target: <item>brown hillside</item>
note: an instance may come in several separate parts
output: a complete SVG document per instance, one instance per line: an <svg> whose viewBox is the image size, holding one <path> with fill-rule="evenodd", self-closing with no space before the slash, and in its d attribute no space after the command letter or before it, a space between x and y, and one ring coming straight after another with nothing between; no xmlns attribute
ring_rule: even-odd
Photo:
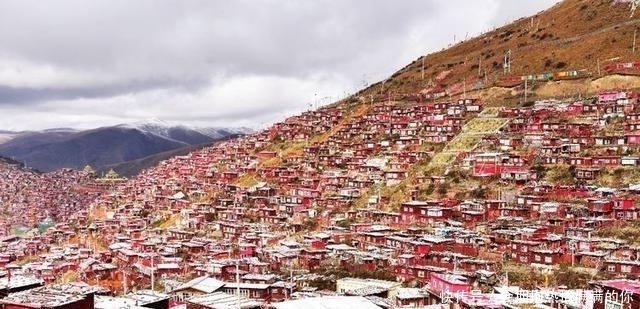
<svg viewBox="0 0 640 309"><path fill-rule="evenodd" d="M504 74L503 65L505 53L511 49L511 75L521 75L574 70L581 71L585 76L598 77L598 62L601 68L610 58L619 57L618 61L633 61L640 58L632 52L634 32L640 25L640 12L631 17L630 4L615 4L610 0L566 0L534 16L519 19L508 25L460 43L450 48L425 56L424 63L424 79L422 79L422 56L391 76L383 85L381 81L360 92L365 95L384 95L403 93L415 93L424 89L443 71L452 70L451 74L441 82L444 87L466 80L468 83L475 80L483 80L485 86L491 86Z"/></svg>

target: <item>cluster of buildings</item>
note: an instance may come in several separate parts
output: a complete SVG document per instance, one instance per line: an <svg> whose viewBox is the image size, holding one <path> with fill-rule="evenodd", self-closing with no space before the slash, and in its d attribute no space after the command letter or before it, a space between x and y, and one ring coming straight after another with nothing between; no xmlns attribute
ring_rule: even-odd
<svg viewBox="0 0 640 309"><path fill-rule="evenodd" d="M364 103L325 108L292 117L264 131L174 157L126 181L113 173L96 180L89 170L38 175L2 166L0 180L5 189L0 197L13 216L5 216L9 226L21 224L32 226L51 216L52 228L22 236L8 234L0 240L0 268L6 272L0 282L5 288L4 308L32 308L38 299L45 308L237 308L299 308L303 307L336 308L440 308L447 299L464 308L519 308L531 303L540 308L609 308L622 302L605 295L625 291L625 300L638 307L639 283L633 276L640 271L640 245L620 239L597 237L598 231L638 219L637 186L604 187L598 178L612 169L634 168L638 163L640 116L636 94L624 91L606 91L594 98L537 102L529 107L501 108L493 114L477 99L423 103L387 102ZM552 272L561 264L590 268L620 279L596 280L582 291L547 288L527 292L508 285L500 269L504 263L525 265ZM494 185L482 196L424 194L425 187L451 183L451 170L472 180ZM335 277L335 290L315 289L313 285L325 269L341 269L354 273L388 272L396 281ZM475 142L466 148L459 147L442 175L416 170L465 134ZM559 166L567 168L569 183L548 181L544 171ZM472 133L471 119L489 119L498 126ZM384 188L404 187L397 207L388 207L394 198ZM606 305L587 304L600 295ZM492 287L480 293L478 286Z"/></svg>
<svg viewBox="0 0 640 309"><path fill-rule="evenodd" d="M0 216L0 235L9 236L18 233L29 232L39 227L46 228L54 223L67 218L83 209L101 193L98 189L87 190L83 185L94 182L89 175L80 171L65 169L43 174L30 170L25 169L17 164L4 164L0 165L0 187L2 191L0 198L0 204L2 208Z"/></svg>
<svg viewBox="0 0 640 309"><path fill-rule="evenodd" d="M417 308L422 309L523 308L543 308L547 309L578 308L598 309L613 308L636 308L640 299L640 284L636 281L621 279L594 282L584 289L559 289L543 288L528 290L506 285L496 287L489 293L474 288L466 279L453 274L432 274L428 286L420 288L403 287L399 282L369 279L343 278L337 280L336 291L323 291L310 287L301 287L285 300L278 302L270 302L260 298L259 293L242 293L252 283L231 284L206 275L173 286L168 279L165 292L149 290L137 290L114 297L109 289L81 282L48 284L28 276L8 275L0 278L0 307L15 309L40 308L61 309L184 309L268 309L319 308L345 309L350 308L374 309ZM187 301L176 301L183 298Z"/></svg>

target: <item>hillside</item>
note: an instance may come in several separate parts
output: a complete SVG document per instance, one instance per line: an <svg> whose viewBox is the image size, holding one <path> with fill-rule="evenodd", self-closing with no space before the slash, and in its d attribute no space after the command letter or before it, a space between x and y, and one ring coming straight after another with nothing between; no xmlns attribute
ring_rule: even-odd
<svg viewBox="0 0 640 309"><path fill-rule="evenodd" d="M639 14L632 17L629 4L615 4L610 0L567 0L555 5L551 8L536 15L524 18L485 34L459 43L454 46L417 59L392 75L389 79L373 84L359 93L366 96L373 95L383 98L391 97L396 98L403 94L433 91L448 90L449 94L460 95L465 89L470 93L475 89L496 87L501 85L500 80L508 76L574 71L587 82L604 74L604 68L614 60L618 62L636 61L639 56L634 54L633 45L635 31L640 25ZM510 72L505 73L503 66L507 51L511 52ZM507 90L499 99L510 99L515 96ZM638 73L638 69L624 71L628 74ZM466 81L466 87L461 86ZM635 79L634 84L639 85Z"/></svg>
<svg viewBox="0 0 640 309"><path fill-rule="evenodd" d="M614 266L638 263L630 258L640 256L637 220L640 216L640 96L637 72L625 69L579 69L619 51L619 61L634 62L633 55L600 39L614 29L615 42L623 42L630 23L628 5L611 6L611 2L567 0L547 11L426 57L433 86L423 85L419 61L396 73L392 79L363 90L357 95L335 104L284 119L265 130L168 158L128 179L100 178L95 181L109 191L68 221L70 225L92 227L90 243L105 248L122 241L134 243L143 238L176 237L172 242L188 248L182 264L203 265L213 262L231 266L234 257L241 263L248 254L268 267L267 272L291 274L298 269L328 280L347 276L388 278L430 288L435 274L452 273L487 291L505 283L531 289L564 285L571 289L586 288L589 281L628 276L638 272ZM487 70L484 86L471 91L453 84L477 74L472 66L455 58L489 53L486 61L496 61L505 48L512 48L513 71L501 77L502 68ZM163 248L167 245L148 243L130 250L146 250L141 247ZM555 70L572 70L580 74L560 74ZM525 81L516 74L532 73ZM495 279L479 282L485 274ZM462 88L467 98L457 98ZM538 29L522 30L527 24ZM149 163L140 159L138 167Z"/></svg>

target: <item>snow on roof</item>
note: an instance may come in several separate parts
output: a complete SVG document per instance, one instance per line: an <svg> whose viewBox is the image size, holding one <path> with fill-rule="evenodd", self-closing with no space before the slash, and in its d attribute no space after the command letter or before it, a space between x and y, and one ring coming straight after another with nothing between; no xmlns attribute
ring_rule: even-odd
<svg viewBox="0 0 640 309"><path fill-rule="evenodd" d="M10 294L0 301L0 303L7 304L25 304L34 305L40 307L58 307L79 302L83 300L84 296L75 294L57 293L48 293L38 290L28 290L26 291Z"/></svg>
<svg viewBox="0 0 640 309"><path fill-rule="evenodd" d="M159 293L154 291L148 290L139 290L134 293L131 293L124 296L126 298L134 300L138 302L143 306L149 304L164 300L169 298L168 294Z"/></svg>
<svg viewBox="0 0 640 309"><path fill-rule="evenodd" d="M240 309L257 307L262 305L262 303L246 298L247 297L233 295L222 292L214 292L216 293L206 294L201 296L197 296L189 299L186 302L207 307L219 309L237 309L238 301L240 305Z"/></svg>
<svg viewBox="0 0 640 309"><path fill-rule="evenodd" d="M272 305L277 309L296 309L300 308L311 309L351 309L355 308L362 309L379 309L381 308L362 296L330 296L328 297L320 297L306 298L275 303Z"/></svg>
<svg viewBox="0 0 640 309"><path fill-rule="evenodd" d="M219 289L225 285L225 282L207 276L203 276L194 279L177 287L175 290L193 289L207 293L211 293Z"/></svg>
<svg viewBox="0 0 640 309"><path fill-rule="evenodd" d="M376 286L385 288L389 289L399 285L399 283L394 281L390 281L374 279L368 279L356 278L349 277L345 278L342 278L337 281L344 282L357 283L370 286Z"/></svg>
<svg viewBox="0 0 640 309"><path fill-rule="evenodd" d="M337 244L333 245L327 245L325 248L329 250L355 250L355 248L350 246L346 244Z"/></svg>
<svg viewBox="0 0 640 309"><path fill-rule="evenodd" d="M147 307L137 306L134 300L121 297L98 296L94 296L94 308L97 309L148 309Z"/></svg>
<svg viewBox="0 0 640 309"><path fill-rule="evenodd" d="M396 298L401 299L405 299L420 298L425 297L429 295L425 290L417 288L399 288L396 293Z"/></svg>
<svg viewBox="0 0 640 309"><path fill-rule="evenodd" d="M171 196L172 199L181 199L185 197L186 195L181 191L178 192Z"/></svg>
<svg viewBox="0 0 640 309"><path fill-rule="evenodd" d="M17 288L34 285L43 284L44 281L33 276L13 275L10 279L7 277L0 278L0 288Z"/></svg>

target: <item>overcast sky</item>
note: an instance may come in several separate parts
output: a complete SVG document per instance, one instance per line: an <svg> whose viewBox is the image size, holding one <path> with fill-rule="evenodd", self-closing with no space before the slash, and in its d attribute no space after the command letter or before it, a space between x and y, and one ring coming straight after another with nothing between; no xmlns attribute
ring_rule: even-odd
<svg viewBox="0 0 640 309"><path fill-rule="evenodd" d="M554 0L365 0L320 0L148 1L140 0L14 1L0 1L0 129L20 130L59 127L89 128L154 118L172 122L202 126L263 126L304 110L311 103L326 104L369 83L382 79L420 56L447 46L457 39L475 35L523 16L533 14L554 5Z"/></svg>

